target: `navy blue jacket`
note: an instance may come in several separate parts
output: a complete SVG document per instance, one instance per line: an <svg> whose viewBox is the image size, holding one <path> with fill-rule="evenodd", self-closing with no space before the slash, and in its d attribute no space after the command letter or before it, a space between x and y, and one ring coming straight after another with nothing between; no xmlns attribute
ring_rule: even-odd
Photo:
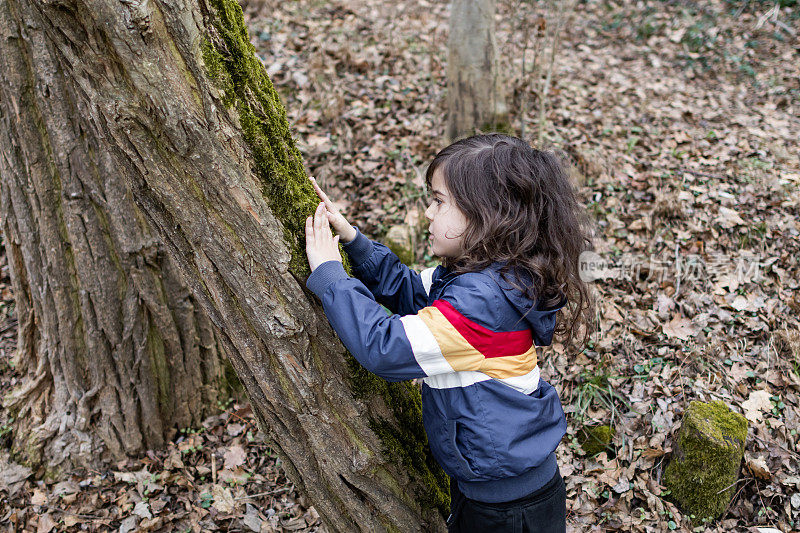
<svg viewBox="0 0 800 533"><path fill-rule="evenodd" d="M539 376L536 347L551 343L557 312L564 304L545 310L500 278L498 262L481 272L454 275L441 265L418 273L406 267L388 247L366 238L359 230L355 239L343 246L352 261L355 278L349 277L339 261L328 261L318 266L307 280L307 287L321 299L326 315L345 346L366 369L390 381L422 378L423 420L432 453L445 472L456 479L460 490L469 498L485 502L504 502L524 497L547 483L556 472L555 449L566 431L566 421L556 390ZM389 316L379 303L395 313Z"/></svg>

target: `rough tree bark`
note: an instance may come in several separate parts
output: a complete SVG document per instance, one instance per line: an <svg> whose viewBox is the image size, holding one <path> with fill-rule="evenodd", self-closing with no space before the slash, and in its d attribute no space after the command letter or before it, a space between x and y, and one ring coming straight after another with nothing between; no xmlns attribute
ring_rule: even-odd
<svg viewBox="0 0 800 533"><path fill-rule="evenodd" d="M447 108L448 112L446 136L451 141L463 136L471 135L477 131L508 130L508 112L498 65L498 50L495 35L495 0L452 0L449 28L447 72Z"/></svg>
<svg viewBox="0 0 800 533"><path fill-rule="evenodd" d="M122 0L0 0L3 54L11 53L26 81L18 93L3 92L3 120L16 126L11 135L22 148L28 141L47 151L23 163L48 165L47 152L68 160L73 152L58 153L49 143L14 133L30 115L20 115L22 109L48 98L62 117L81 116L77 136L89 146L90 161L109 161L104 165L81 163L127 185L147 227L153 230L199 305L219 331L219 338L249 396L258 419L280 453L288 473L299 489L307 493L332 531L441 531L448 498L445 477L428 453L420 416L419 390L409 383L388 384L360 369L337 340L319 306L303 288L308 271L303 250L303 221L316 204L277 94L250 45L239 6L231 0ZM73 100L56 94L42 76L57 78ZM57 136L62 129L46 130L39 119L29 136ZM63 243L68 237L54 229L49 238ZM54 277L55 293L62 290L64 282ZM38 230L32 223L15 234ZM2 171L20 163L9 158Z"/></svg>
<svg viewBox="0 0 800 533"><path fill-rule="evenodd" d="M13 450L19 460L55 471L79 466L90 467L164 445L181 428L197 424L216 407L224 375L219 343L210 320L196 305L173 262L168 258L119 178L118 167L99 137L92 134L80 96L69 82L38 20L10 2L0 4L0 109L2 113L0 172L0 208L19 325L16 367L27 379L3 400L15 417Z"/></svg>

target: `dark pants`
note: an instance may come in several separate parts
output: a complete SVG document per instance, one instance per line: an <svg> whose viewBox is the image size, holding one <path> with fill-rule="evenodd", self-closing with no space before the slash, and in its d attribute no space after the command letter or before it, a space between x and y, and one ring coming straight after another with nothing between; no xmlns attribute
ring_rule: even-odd
<svg viewBox="0 0 800 533"><path fill-rule="evenodd" d="M544 486L527 496L510 502L492 503L479 502L465 497L459 490L454 479L450 480L451 504L451 514L447 521L448 533L488 533L492 532L525 533L564 533L566 529L566 489L558 470L554 477Z"/></svg>

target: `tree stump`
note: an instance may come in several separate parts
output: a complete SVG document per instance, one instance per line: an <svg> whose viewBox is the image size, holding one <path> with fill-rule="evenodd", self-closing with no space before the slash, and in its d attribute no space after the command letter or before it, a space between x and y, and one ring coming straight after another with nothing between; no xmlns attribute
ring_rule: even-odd
<svg viewBox="0 0 800 533"><path fill-rule="evenodd" d="M664 484L670 491L675 502L686 514L693 515L696 522L706 518L716 518L723 513L734 495L747 434L747 420L739 414L732 412L721 400L708 403L692 401L685 413L673 457L665 471Z"/></svg>

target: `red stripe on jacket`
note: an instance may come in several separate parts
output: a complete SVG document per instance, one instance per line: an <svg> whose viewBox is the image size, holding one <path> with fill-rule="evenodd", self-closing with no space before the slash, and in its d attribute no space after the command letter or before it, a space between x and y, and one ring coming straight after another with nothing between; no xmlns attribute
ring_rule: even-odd
<svg viewBox="0 0 800 533"><path fill-rule="evenodd" d="M464 316L445 300L437 300L432 303L468 342L473 347L480 352L487 358L519 355L530 349L533 344L531 329L508 332L495 332L478 324Z"/></svg>

